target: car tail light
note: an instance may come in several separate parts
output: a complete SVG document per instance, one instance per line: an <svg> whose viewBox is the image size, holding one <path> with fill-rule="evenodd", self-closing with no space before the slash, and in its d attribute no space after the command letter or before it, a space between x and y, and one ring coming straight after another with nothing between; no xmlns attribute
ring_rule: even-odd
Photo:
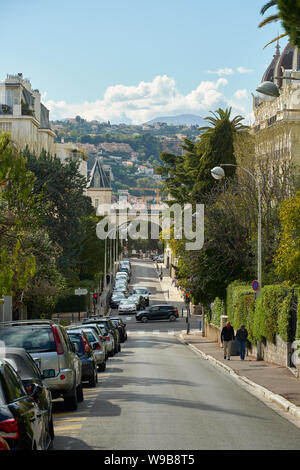
<svg viewBox="0 0 300 470"><path fill-rule="evenodd" d="M56 327L54 326L52 326L52 330L56 346L57 353L60 354L58 355L64 354L64 350L63 345L60 338L59 334Z"/></svg>
<svg viewBox="0 0 300 470"><path fill-rule="evenodd" d="M91 351L91 350L85 338L84 337L83 335L82 337L84 350L86 353L90 353Z"/></svg>
<svg viewBox="0 0 300 470"><path fill-rule="evenodd" d="M0 422L0 437L13 439L17 439L19 436L18 429L18 425L17 421L13 418L3 421Z"/></svg>
<svg viewBox="0 0 300 470"><path fill-rule="evenodd" d="M101 350L102 348L101 349L101 344L97 342L98 343L94 343L94 346L93 346L95 350Z"/></svg>
<svg viewBox="0 0 300 470"><path fill-rule="evenodd" d="M106 341L110 341L110 337L109 336L105 336L105 339Z"/></svg>

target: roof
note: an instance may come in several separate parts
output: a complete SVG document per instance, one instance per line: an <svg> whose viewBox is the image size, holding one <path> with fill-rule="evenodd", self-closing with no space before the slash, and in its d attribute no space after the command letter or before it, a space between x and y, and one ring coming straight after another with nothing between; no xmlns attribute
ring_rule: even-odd
<svg viewBox="0 0 300 470"><path fill-rule="evenodd" d="M107 171L104 170L98 158L96 158L92 169L90 173L87 188L111 188L110 179L108 175Z"/></svg>

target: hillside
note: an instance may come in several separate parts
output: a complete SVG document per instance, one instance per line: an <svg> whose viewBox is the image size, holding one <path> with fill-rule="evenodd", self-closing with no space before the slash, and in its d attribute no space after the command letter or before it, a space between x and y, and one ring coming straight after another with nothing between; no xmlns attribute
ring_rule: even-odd
<svg viewBox="0 0 300 470"><path fill-rule="evenodd" d="M151 120L146 123L146 124L151 125L157 123L165 123L169 125L180 126L180 125L193 126L198 126L200 127L205 125L206 121L201 117L196 115L188 114L182 114L184 115L172 116L158 117Z"/></svg>
<svg viewBox="0 0 300 470"><path fill-rule="evenodd" d="M183 141L187 138L194 141L199 134L198 125L193 125L171 124L154 122L153 124L133 125L121 124L112 126L109 122L87 121L78 116L76 118L52 122L52 127L56 134L55 141L60 142L72 142L85 151L88 157L88 170L92 168L95 158L100 157L103 164L111 166L113 181L112 187L115 195L119 189L127 189L137 187L157 187L161 185L160 176L155 175L155 167L161 164L160 153L164 151L181 154Z"/></svg>

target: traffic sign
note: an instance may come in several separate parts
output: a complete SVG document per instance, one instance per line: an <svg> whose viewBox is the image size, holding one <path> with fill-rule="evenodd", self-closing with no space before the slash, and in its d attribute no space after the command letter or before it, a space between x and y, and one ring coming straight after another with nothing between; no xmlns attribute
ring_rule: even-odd
<svg viewBox="0 0 300 470"><path fill-rule="evenodd" d="M75 289L75 295L84 295L88 294L88 290L86 289L82 289L78 288L80 289Z"/></svg>
<svg viewBox="0 0 300 470"><path fill-rule="evenodd" d="M254 291L258 291L260 286L259 285L258 281L256 280L255 281L254 280L252 284L252 288Z"/></svg>

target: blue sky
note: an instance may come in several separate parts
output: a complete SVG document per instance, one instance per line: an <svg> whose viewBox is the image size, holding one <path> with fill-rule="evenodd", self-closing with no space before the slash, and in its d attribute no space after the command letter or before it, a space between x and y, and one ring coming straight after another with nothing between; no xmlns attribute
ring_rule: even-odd
<svg viewBox="0 0 300 470"><path fill-rule="evenodd" d="M4 80L7 73L22 72L43 95L43 101L51 111L50 118L73 117L78 114L87 119L111 120L111 122L144 122L157 116L189 113L206 116L210 110L232 105L234 112L248 116L253 108L251 97L274 53L274 44L263 50L265 44L283 30L278 22L260 29L256 27L261 19L260 9L266 0L243 1L239 0L217 0L213 2L200 0L28 0L14 0L10 7L9 1L1 5L1 44L7 43L1 49L0 80ZM287 44L283 39L280 46Z"/></svg>

